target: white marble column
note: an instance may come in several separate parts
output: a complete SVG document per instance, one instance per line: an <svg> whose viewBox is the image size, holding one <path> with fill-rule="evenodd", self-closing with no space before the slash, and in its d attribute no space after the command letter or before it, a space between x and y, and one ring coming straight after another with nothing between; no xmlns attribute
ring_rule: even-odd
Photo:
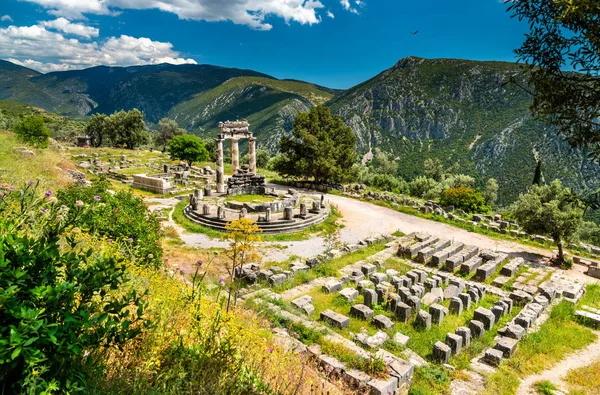
<svg viewBox="0 0 600 395"><path fill-rule="evenodd" d="M257 173L256 160L256 151L255 147L256 139L257 138L251 137L248 139L248 143L249 167L249 172L255 174Z"/></svg>
<svg viewBox="0 0 600 395"><path fill-rule="evenodd" d="M232 139L232 148L231 152L232 156L232 174L234 175L236 174L239 167L239 143L237 139Z"/></svg>
<svg viewBox="0 0 600 395"><path fill-rule="evenodd" d="M216 141L216 159L217 163L216 176L216 187L217 193L224 193L225 191L224 169L223 156L223 139L219 138Z"/></svg>

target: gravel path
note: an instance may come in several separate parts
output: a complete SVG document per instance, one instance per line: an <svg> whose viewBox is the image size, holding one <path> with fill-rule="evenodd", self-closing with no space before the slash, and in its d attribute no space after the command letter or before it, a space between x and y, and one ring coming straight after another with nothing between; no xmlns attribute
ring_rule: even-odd
<svg viewBox="0 0 600 395"><path fill-rule="evenodd" d="M586 366L600 359L600 332L595 331L597 338L595 342L591 344L585 349L581 350L570 355L558 363L554 368L547 370L535 375L530 376L523 380L517 392L517 395L536 395L539 393L532 387L536 382L541 381L548 380L563 390L566 390L566 384L563 380L570 370Z"/></svg>

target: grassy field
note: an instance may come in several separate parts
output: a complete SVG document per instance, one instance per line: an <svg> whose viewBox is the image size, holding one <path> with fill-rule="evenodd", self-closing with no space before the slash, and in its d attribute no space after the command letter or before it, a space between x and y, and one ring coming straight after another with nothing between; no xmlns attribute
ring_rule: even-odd
<svg viewBox="0 0 600 395"><path fill-rule="evenodd" d="M227 202L235 201L241 203L263 203L276 201L274 197L261 195L240 195L238 196L229 196L224 200Z"/></svg>

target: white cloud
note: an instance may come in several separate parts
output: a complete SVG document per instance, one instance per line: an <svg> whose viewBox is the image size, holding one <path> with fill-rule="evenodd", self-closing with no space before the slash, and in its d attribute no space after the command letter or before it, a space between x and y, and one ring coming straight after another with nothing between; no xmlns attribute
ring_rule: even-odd
<svg viewBox="0 0 600 395"><path fill-rule="evenodd" d="M143 37L139 38L123 35L100 41L82 42L74 38L67 38L61 33L49 30L41 24L32 26L10 26L6 28L0 28L0 58L7 58L14 62L43 72L59 70L79 69L99 65L128 66L132 65L165 63L180 64L188 63L195 64L195 60L183 58L180 53L174 50L172 43L155 41Z"/></svg>
<svg viewBox="0 0 600 395"><path fill-rule="evenodd" d="M48 28L57 30L67 34L75 35L89 39L93 37L98 37L99 33L99 29L92 27L79 23L73 23L66 19L62 17L52 21L44 21L39 24L42 26Z"/></svg>
<svg viewBox="0 0 600 395"><path fill-rule="evenodd" d="M3 21L7 21L12 22L13 20L10 15L4 15L0 17L0 21L5 22Z"/></svg>
<svg viewBox="0 0 600 395"><path fill-rule="evenodd" d="M223 21L228 20L240 25L246 25L257 30L270 30L273 26L264 20L269 16L275 16L284 19L287 23L291 21L303 24L316 24L322 22L317 11L325 6L318 0L25 0L42 6L48 9L51 14L72 19L80 19L84 18L83 14L94 14L109 15L124 9L158 9L162 11L172 13L183 19L214 21Z"/></svg>
<svg viewBox="0 0 600 395"><path fill-rule="evenodd" d="M340 2L344 9L348 11L353 13L358 14L358 11L354 8L351 5L349 0L340 0ZM361 4L359 0L356 5L360 5Z"/></svg>
<svg viewBox="0 0 600 395"><path fill-rule="evenodd" d="M328 10L327 12L327 16L330 18L334 19L335 17L335 16L332 12Z"/></svg>

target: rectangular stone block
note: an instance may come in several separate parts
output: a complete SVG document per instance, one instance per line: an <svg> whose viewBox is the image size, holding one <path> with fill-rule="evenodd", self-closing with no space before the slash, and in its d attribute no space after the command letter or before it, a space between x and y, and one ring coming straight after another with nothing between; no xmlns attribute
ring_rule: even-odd
<svg viewBox="0 0 600 395"><path fill-rule="evenodd" d="M379 284L388 280L388 276L384 273L380 273L376 272L377 273L372 273L369 278L375 285Z"/></svg>
<svg viewBox="0 0 600 395"><path fill-rule="evenodd" d="M398 321L405 323L408 322L409 319L411 315L412 310L410 306L405 303L401 302L396 305L396 307L395 314Z"/></svg>
<svg viewBox="0 0 600 395"><path fill-rule="evenodd" d="M332 293L341 291L343 286L341 282L337 280L328 280L322 287L322 291L326 293Z"/></svg>
<svg viewBox="0 0 600 395"><path fill-rule="evenodd" d="M441 325L448 311L444 306L438 304L434 304L429 307L429 312L432 317L432 322Z"/></svg>
<svg viewBox="0 0 600 395"><path fill-rule="evenodd" d="M471 293L461 293L463 294L459 294L458 297L462 302L463 310L469 310L471 307L472 296Z"/></svg>
<svg viewBox="0 0 600 395"><path fill-rule="evenodd" d="M491 310L481 307L479 307L475 310L474 315L474 319L483 323L486 330L491 330L493 327L495 323L495 317Z"/></svg>
<svg viewBox="0 0 600 395"><path fill-rule="evenodd" d="M453 355L459 354L461 350L462 346L462 337L458 335L452 333L448 333L446 337L446 342L445 342L451 349Z"/></svg>
<svg viewBox="0 0 600 395"><path fill-rule="evenodd" d="M414 325L417 327L423 328L428 330L431 329L432 321L432 319L431 314L422 310L418 310Z"/></svg>
<svg viewBox="0 0 600 395"><path fill-rule="evenodd" d="M441 251L437 252L432 256L431 260L431 264L436 267L438 267L445 264L447 259L461 251L464 247L463 243L458 242Z"/></svg>
<svg viewBox="0 0 600 395"><path fill-rule="evenodd" d="M363 289L364 304L370 308L378 304L378 296L375 290L371 289Z"/></svg>
<svg viewBox="0 0 600 395"><path fill-rule="evenodd" d="M495 349L487 349L484 354L483 361L493 366L497 366L501 363L503 355L502 351Z"/></svg>
<svg viewBox="0 0 600 395"><path fill-rule="evenodd" d="M519 340L507 337L501 337L498 341L494 348L502 352L504 357L506 358L510 358L514 352L516 348L518 341Z"/></svg>
<svg viewBox="0 0 600 395"><path fill-rule="evenodd" d="M433 359L437 362L441 364L447 364L450 358L452 349L446 344L439 341L434 344L432 355Z"/></svg>
<svg viewBox="0 0 600 395"><path fill-rule="evenodd" d="M361 266L361 270L365 276L368 276L376 271L377 267L375 265L371 264L364 264Z"/></svg>
<svg viewBox="0 0 600 395"><path fill-rule="evenodd" d="M479 338L483 336L485 332L485 328L483 323L481 321L475 320L471 320L469 323L469 328L471 332L473 338Z"/></svg>
<svg viewBox="0 0 600 395"><path fill-rule="evenodd" d="M350 315L356 318L364 320L368 320L372 318L374 313L372 309L371 309L367 306L363 304L357 304L352 306L350 311Z"/></svg>
<svg viewBox="0 0 600 395"><path fill-rule="evenodd" d="M375 326L381 329L387 329L385 330L391 329L394 325L393 321L392 321L387 317L383 315L378 315L373 318L373 322Z"/></svg>
<svg viewBox="0 0 600 395"><path fill-rule="evenodd" d="M341 329L348 327L350 320L349 318L342 315L331 310L328 309L320 313L320 319L328 323L333 326L337 327Z"/></svg>
<svg viewBox="0 0 600 395"><path fill-rule="evenodd" d="M460 269L461 272L466 274L470 274L474 272L483 262L483 260L481 257L475 256L462 263Z"/></svg>
<svg viewBox="0 0 600 395"><path fill-rule="evenodd" d="M339 292L339 296L340 295L349 302L351 302L358 298L359 294L359 293L356 289L350 288L345 288L340 291Z"/></svg>
<svg viewBox="0 0 600 395"><path fill-rule="evenodd" d="M469 347L471 338L471 330L467 327L458 327L455 332L456 334L462 338L462 346L466 348Z"/></svg>
<svg viewBox="0 0 600 395"><path fill-rule="evenodd" d="M463 305L462 300L458 297L454 297L450 300L449 311L452 314L458 315L461 315L463 310Z"/></svg>

